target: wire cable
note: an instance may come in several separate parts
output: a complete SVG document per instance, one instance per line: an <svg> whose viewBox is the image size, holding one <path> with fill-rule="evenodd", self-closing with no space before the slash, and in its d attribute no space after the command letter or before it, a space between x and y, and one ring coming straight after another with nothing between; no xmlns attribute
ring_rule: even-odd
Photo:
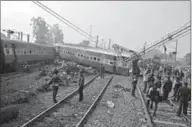
<svg viewBox="0 0 192 127"><path fill-rule="evenodd" d="M158 44L162 45L166 42L164 41L170 41L170 36L172 41L172 38L176 35L178 36L175 37L175 38L181 35L182 34L177 35L177 34L185 30L187 30L184 32L187 32L191 30L190 27L191 29L191 25L187 26L184 28L180 30L181 29L177 30L177 32L174 31L173 33L175 33L169 36L164 39L163 39L157 43L156 43L153 45L145 49L145 52L149 50L152 48L153 48L158 45L160 45ZM135 58L135 56L134 56L132 58L128 58L124 60L128 62ZM144 54L144 51L139 52L141 53L137 53L138 56L142 54L143 52Z"/></svg>
<svg viewBox="0 0 192 127"><path fill-rule="evenodd" d="M96 42L90 35L75 25L73 24L69 21L64 18L57 13L52 10L43 4L37 1L31 1L47 12L62 22L66 24L76 31L77 32L84 36L89 38L90 39L92 40L90 41Z"/></svg>

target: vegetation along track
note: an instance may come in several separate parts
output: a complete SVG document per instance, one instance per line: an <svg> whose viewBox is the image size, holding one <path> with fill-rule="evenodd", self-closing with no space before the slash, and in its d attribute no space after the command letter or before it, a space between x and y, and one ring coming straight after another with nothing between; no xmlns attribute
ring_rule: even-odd
<svg viewBox="0 0 192 127"><path fill-rule="evenodd" d="M25 73L11 72L13 73L0 74L0 78L3 82L4 81L11 79L20 77L26 75Z"/></svg>
<svg viewBox="0 0 192 127"><path fill-rule="evenodd" d="M167 102L161 102L158 104L158 108L156 112L156 116L153 116L153 113L154 109L149 109L146 108L146 95L140 90L143 90L144 86L143 82L141 81L138 85L137 89L139 92L140 96L141 96L144 107L147 120L150 127L190 127L190 118L191 117L182 115L182 117L175 116L178 108L175 103L171 100L170 100ZM153 105L153 108L156 106L154 105Z"/></svg>
<svg viewBox="0 0 192 127"><path fill-rule="evenodd" d="M99 76L98 75L92 79L87 83L85 84L84 93L84 99L82 102L78 102L78 98L77 93L78 93L78 89L66 96L65 98L46 110L41 113L23 125L21 126L24 127L33 127L31 126L40 127L47 127L52 126L56 127L75 126L81 126L85 121L89 114L97 103L98 99L99 100L107 86L108 86L112 79L112 77L106 76L106 78L104 79L95 79ZM99 95L95 101L93 103L94 98L98 95ZM104 88L103 85L105 82L107 82L107 83ZM99 93L99 90L100 92L103 87L102 92Z"/></svg>

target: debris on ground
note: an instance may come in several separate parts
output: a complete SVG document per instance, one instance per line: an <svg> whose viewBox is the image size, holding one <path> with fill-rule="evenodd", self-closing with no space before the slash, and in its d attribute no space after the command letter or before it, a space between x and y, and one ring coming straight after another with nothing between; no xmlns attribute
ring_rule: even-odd
<svg viewBox="0 0 192 127"><path fill-rule="evenodd" d="M7 106L3 108L2 107L0 112L1 112L0 118L1 116L0 123L1 124L6 123L13 119L16 119L17 118L19 114L19 110L17 105L11 105Z"/></svg>
<svg viewBox="0 0 192 127"><path fill-rule="evenodd" d="M113 108L114 108L115 105L114 104L112 101L107 101L107 103L108 107Z"/></svg>
<svg viewBox="0 0 192 127"><path fill-rule="evenodd" d="M119 89L123 89L121 90L125 92L130 92L130 89L122 86L118 84L119 85L112 86Z"/></svg>

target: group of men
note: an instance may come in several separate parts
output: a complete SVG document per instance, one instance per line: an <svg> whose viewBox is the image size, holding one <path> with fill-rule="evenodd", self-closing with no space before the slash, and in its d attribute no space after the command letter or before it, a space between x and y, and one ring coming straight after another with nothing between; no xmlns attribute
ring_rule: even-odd
<svg viewBox="0 0 192 127"><path fill-rule="evenodd" d="M188 102L190 99L190 90L188 87L188 83L185 81L182 83L184 75L182 72L172 73L167 73L167 75L163 77L162 73L156 73L158 74L154 75L154 70L149 68L147 69L146 69L143 75L143 77L144 87L143 92L146 93L147 99L147 107L148 109L150 105L151 110L153 107L153 103L155 103L155 107L153 115L155 116L157 111L158 103L162 101L167 102L168 100L169 95L173 87L174 92L173 96L175 101L179 102L179 107L177 112L177 116L180 116L181 114L181 110L183 110L183 114L186 115L187 115ZM162 78L166 78L166 80L162 82ZM171 80L175 80L174 87L173 86L173 81ZM171 77L172 76L175 78L171 79ZM158 69L157 72L160 72ZM151 106L150 104L151 102Z"/></svg>
<svg viewBox="0 0 192 127"><path fill-rule="evenodd" d="M52 73L53 73L52 79L50 80L48 84L50 84L48 85L52 84L53 90L53 102L56 103L57 103L56 97L58 92L59 84L60 86L61 82L63 82L60 76L59 75L59 70L55 68L54 68ZM80 69L80 75L78 83L79 87L78 91L79 93L79 101L82 101L83 99L83 93L84 85L85 81L83 73L84 73L84 72L83 68L81 71ZM100 72L101 79L102 78L104 78L105 68L101 63ZM65 85L68 86L68 79L66 83L65 81ZM69 74L68 70L69 71L68 69L67 69L67 74ZM64 71L63 73L65 73Z"/></svg>

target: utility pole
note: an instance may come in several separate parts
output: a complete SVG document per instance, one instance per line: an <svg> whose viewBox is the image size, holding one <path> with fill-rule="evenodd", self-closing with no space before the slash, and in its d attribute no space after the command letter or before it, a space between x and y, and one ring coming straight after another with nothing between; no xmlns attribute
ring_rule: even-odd
<svg viewBox="0 0 192 127"><path fill-rule="evenodd" d="M109 45L108 49L110 50L111 39L109 39Z"/></svg>
<svg viewBox="0 0 192 127"><path fill-rule="evenodd" d="M175 63L177 59L177 52L178 40L176 40L176 44L175 55Z"/></svg>
<svg viewBox="0 0 192 127"><path fill-rule="evenodd" d="M96 49L98 46L98 40L99 36L97 34L96 41Z"/></svg>
<svg viewBox="0 0 192 127"><path fill-rule="evenodd" d="M23 32L21 32L21 38L20 38L22 42L23 38Z"/></svg>
<svg viewBox="0 0 192 127"><path fill-rule="evenodd" d="M27 35L27 40L28 44L30 40L30 35L28 33Z"/></svg>
<svg viewBox="0 0 192 127"><path fill-rule="evenodd" d="M103 49L105 49L104 39L102 39Z"/></svg>
<svg viewBox="0 0 192 127"><path fill-rule="evenodd" d="M89 40L90 44L91 42L90 36L92 39L92 25L90 25L90 35Z"/></svg>

